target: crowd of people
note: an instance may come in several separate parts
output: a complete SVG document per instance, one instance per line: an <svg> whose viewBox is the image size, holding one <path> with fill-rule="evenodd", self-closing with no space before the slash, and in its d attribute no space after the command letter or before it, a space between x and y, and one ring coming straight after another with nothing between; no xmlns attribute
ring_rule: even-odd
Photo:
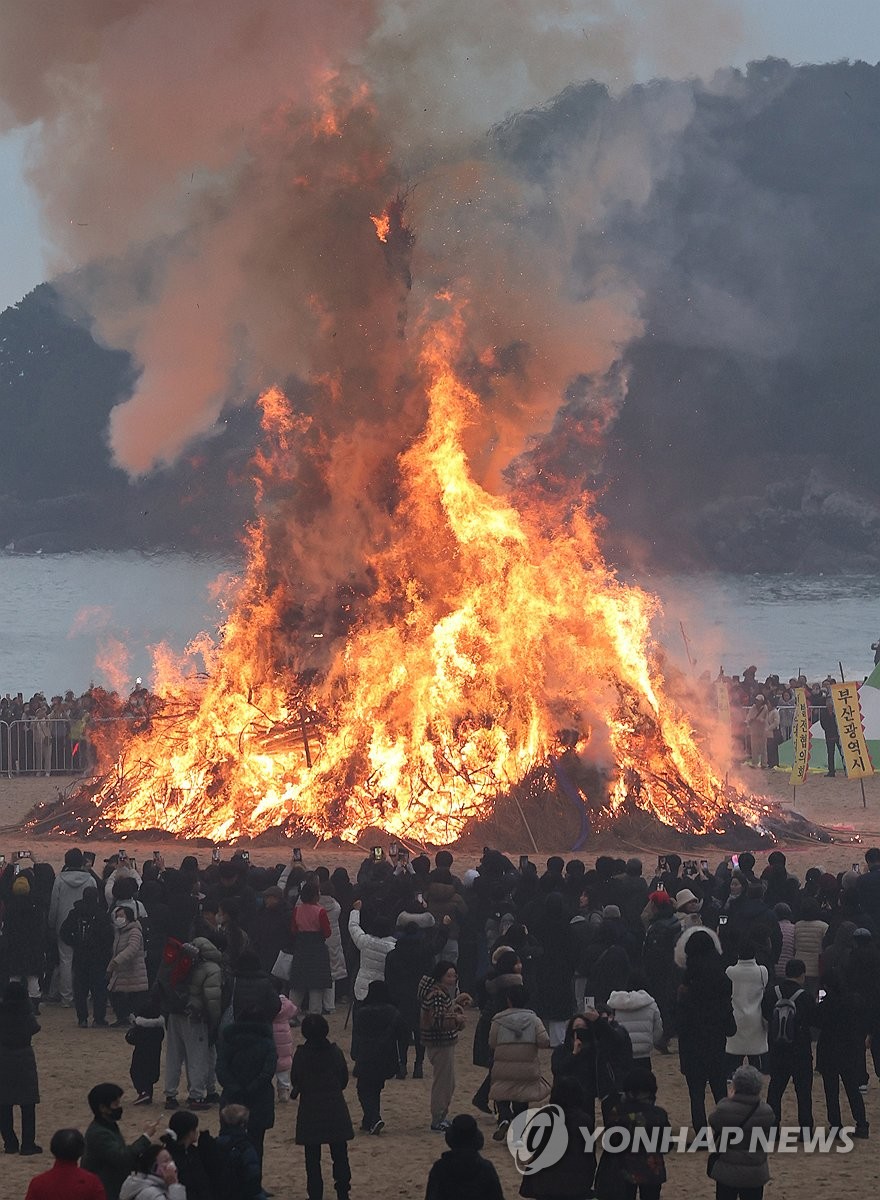
<svg viewBox="0 0 880 1200"><path fill-rule="evenodd" d="M145 688L139 678L127 698L93 685L78 697L70 690L48 699L42 692L36 692L27 700L22 692L0 696L0 773L8 775L63 775L88 773L96 762L88 731L99 721L125 721L135 728L144 728L161 706L159 699Z"/></svg>
<svg viewBox="0 0 880 1200"><path fill-rule="evenodd" d="M97 870L93 855L71 848L59 873L24 851L1 868L0 1132L6 1154L36 1155L41 1004L59 1003L81 1027L124 1030L125 1058L137 1106L165 1108L130 1146L118 1131L123 1089L118 1081L96 1083L87 1096L93 1119L86 1131L56 1130L50 1146L57 1163L30 1185L29 1200L82 1194L125 1200L263 1199L264 1141L278 1106L298 1100L295 1142L303 1148L308 1200L323 1197L322 1146L328 1147L336 1196L347 1197L352 1183L347 1144L355 1135L346 1087L354 1074L361 1136L383 1135L382 1097L387 1080L431 1075L430 1100L423 1127L449 1144L428 1176L427 1200L503 1195L495 1167L479 1154L483 1135L471 1113L456 1115L456 1060L467 1052L486 1077L465 1104L494 1119L493 1137L503 1141L519 1113L550 1100L573 1130L603 1125L663 1129L670 1117L658 1104L652 1057L677 1052L694 1130L779 1126L785 1092L793 1088L802 1136L814 1128L813 1065L822 1075L827 1124L840 1130L842 1085L857 1139L869 1137L864 1098L870 1067L880 1076L880 848L839 876L813 867L799 880L777 850L759 873L752 854L727 857L715 866L667 853L647 874L638 859L548 860L545 871L486 847L478 866L457 875L451 852L413 856L398 844L373 848L352 881L345 867L306 869L297 850L287 864L258 868L244 851L201 867L191 854L173 868L157 852L140 864L122 850ZM662 1155L601 1153L574 1135L562 1160L522 1180L522 1196L658 1198L666 1176ZM769 1175L768 1155L718 1154L710 1166L718 1200L759 1200ZM351 1040L348 1052L331 1040L327 1018L342 1002L349 1006ZM219 1106L220 1136L200 1130L198 1115ZM476 1010L470 1047L460 1047L469 1009ZM549 1050L552 1079L546 1081L541 1056ZM707 1115L707 1088L716 1107Z"/></svg>

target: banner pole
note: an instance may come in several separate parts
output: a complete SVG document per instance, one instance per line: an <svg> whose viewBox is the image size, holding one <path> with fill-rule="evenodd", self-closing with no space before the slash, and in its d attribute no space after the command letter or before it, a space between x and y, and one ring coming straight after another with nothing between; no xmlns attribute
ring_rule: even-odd
<svg viewBox="0 0 880 1200"><path fill-rule="evenodd" d="M863 804L863 808L866 808L866 797L863 779L860 778L859 782L860 784L862 800Z"/></svg>

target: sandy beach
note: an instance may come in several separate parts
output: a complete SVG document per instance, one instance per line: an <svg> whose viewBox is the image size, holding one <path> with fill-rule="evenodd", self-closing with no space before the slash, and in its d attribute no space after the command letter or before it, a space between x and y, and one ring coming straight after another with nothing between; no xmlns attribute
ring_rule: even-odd
<svg viewBox="0 0 880 1200"><path fill-rule="evenodd" d="M119 1031L78 1029L72 1011L45 1004L41 1018L42 1031L35 1039L42 1100L37 1112L38 1140L48 1151L39 1158L2 1160L2 1196L23 1198L30 1175L49 1167L48 1143L53 1130L66 1124L84 1128L89 1118L84 1096L94 1083L110 1079L127 1088L126 1101L133 1099L128 1073L130 1050ZM382 1107L387 1129L379 1138L359 1134L350 1147L354 1198L400 1197L410 1200L423 1197L428 1167L445 1147L442 1137L428 1132L429 1079L388 1082ZM865 847L880 842L880 779L866 782L867 809L863 809L859 785L845 780L811 776L797 796L797 809L812 820L837 829L842 840L832 846L798 842L782 846L790 856L790 867L801 876L814 863L835 872L862 858ZM868 1195L877 1187L880 1171L875 1149L870 1142L857 1142L851 1153L830 1155L790 1153L773 1156L772 1181L766 1193L769 1200L802 1200L803 1196ZM12 830L35 802L56 798L55 780L0 780L0 851L8 856L18 848L32 848L37 856L59 866L70 840L44 837L32 847ZM305 1194L303 1154L293 1143L296 1104L276 1109L276 1125L266 1138L266 1186L280 1200L293 1200ZM473 1112L487 1137L485 1153L496 1163L508 1198L518 1194L519 1181L507 1149L490 1138L494 1123L469 1106L483 1072L470 1064L474 1017L472 1013L457 1050L457 1089L453 1112ZM705 1175L705 1155L674 1154L667 1157L669 1180L663 1192L668 1198L714 1196L714 1187ZM653 1057L661 1104L668 1109L674 1127L687 1122L687 1092L674 1055ZM790 805L791 795L787 772L748 772L744 781L754 789ZM358 850L339 851L329 847L306 857L306 866L323 862L353 866L363 857ZM136 1137L144 1123L164 1114L162 1108L126 1109L122 1124L126 1136ZM880 1084L873 1078L866 1100L873 1136L880 1136ZM331 1020L332 1037L347 1051L350 1039L343 1008ZM267 865L283 857L276 848L254 847L252 860ZM814 1101L817 1124L825 1120L820 1078L814 1080ZM172 863L186 852L182 843L170 841L161 847ZM357 1125L361 1115L351 1084L348 1101ZM112 843L89 843L101 858L112 852ZM646 866L664 846L642 846ZM784 1118L795 1121L793 1094L787 1094ZM203 1125L216 1132L217 1110L204 1114ZM475 860L473 852L455 855L461 867ZM530 848L515 844L500 847L513 855ZM861 846L847 840L861 837ZM628 845L620 853L634 852Z"/></svg>

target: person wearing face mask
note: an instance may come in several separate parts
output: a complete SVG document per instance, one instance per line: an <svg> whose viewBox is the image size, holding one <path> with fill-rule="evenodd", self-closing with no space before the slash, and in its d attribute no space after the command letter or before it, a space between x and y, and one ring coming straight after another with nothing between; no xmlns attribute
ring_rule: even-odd
<svg viewBox="0 0 880 1200"><path fill-rule="evenodd" d="M148 988L143 930L132 909L126 905L120 905L113 910L114 941L113 953L107 968L108 992L116 1016L115 1027L128 1027L133 1014L137 1013L142 999Z"/></svg>
<svg viewBox="0 0 880 1200"><path fill-rule="evenodd" d="M117 1125L123 1114L121 1101L124 1090L114 1083L101 1083L92 1088L86 1097L94 1118L85 1133L85 1148L82 1159L82 1168L98 1176L104 1187L108 1200L120 1200L120 1191L125 1181L135 1166L138 1156L148 1149L158 1127L158 1120L149 1126L129 1147L126 1143Z"/></svg>

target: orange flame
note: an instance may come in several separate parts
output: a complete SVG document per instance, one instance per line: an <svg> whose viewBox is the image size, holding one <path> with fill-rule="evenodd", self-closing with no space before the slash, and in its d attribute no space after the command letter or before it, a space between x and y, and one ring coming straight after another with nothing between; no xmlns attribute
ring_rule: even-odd
<svg viewBox="0 0 880 1200"><path fill-rule="evenodd" d="M559 753L560 745L585 747L584 729L593 726L590 755L610 773L609 814L628 798L679 829L700 833L713 829L738 804L701 754L689 719L669 696L652 650L650 623L658 604L642 590L620 582L599 553L595 521L585 503L560 524L543 510L491 495L474 480L464 447L465 432L480 415L480 400L455 368L464 325L461 310L427 331L420 359L428 411L422 434L399 459L401 490L392 542L369 561L376 585L355 625L328 648L322 635L294 631L286 615L291 597L271 559L270 519L265 513L248 531L248 565L218 642L203 636L187 650L203 657L207 677L197 682L165 651L155 661L160 710L137 737L113 728L101 738L103 782L95 798L105 817L121 829L158 827L173 833L231 839L281 825L354 840L369 826L439 845L456 839L471 820L490 815L497 800ZM265 508L272 489L284 485L297 440L307 429L275 388L261 398L267 446L257 456L258 494Z"/></svg>
<svg viewBox="0 0 880 1200"><path fill-rule="evenodd" d="M390 216L387 210L378 216L370 213L370 219L375 228L378 239L383 243L387 243L391 225Z"/></svg>

